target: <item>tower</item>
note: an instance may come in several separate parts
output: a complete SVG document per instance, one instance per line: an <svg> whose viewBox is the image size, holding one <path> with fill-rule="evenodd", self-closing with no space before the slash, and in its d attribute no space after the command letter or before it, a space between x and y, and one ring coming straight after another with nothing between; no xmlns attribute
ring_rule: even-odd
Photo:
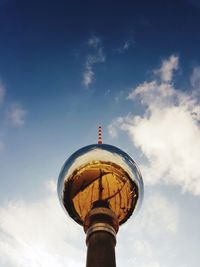
<svg viewBox="0 0 200 267"><path fill-rule="evenodd" d="M60 202L63 208L72 219L83 227L86 234L87 254L87 258L86 267L116 267L115 255L116 235L120 225L126 222L129 218L140 206L143 194L143 183L141 174L134 160L126 153L117 147L102 143L102 130L100 125L98 132L98 143L81 148L69 157L64 164L61 170L58 181L58 194Z"/></svg>

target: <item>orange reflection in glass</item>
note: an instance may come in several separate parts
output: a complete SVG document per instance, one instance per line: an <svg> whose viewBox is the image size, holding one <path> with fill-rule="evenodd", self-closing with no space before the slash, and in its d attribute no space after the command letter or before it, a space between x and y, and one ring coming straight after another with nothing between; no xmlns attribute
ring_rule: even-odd
<svg viewBox="0 0 200 267"><path fill-rule="evenodd" d="M110 208L115 213L118 218L120 224L127 220L132 213L135 207L138 197L138 188L137 186L130 177L128 173L123 170L120 166L112 162L100 161L92 161L76 169L71 175L67 181L64 186L64 204L67 209L72 211L73 214L77 214L75 220L82 225L86 216L93 206L94 202L101 201L107 203Z"/></svg>

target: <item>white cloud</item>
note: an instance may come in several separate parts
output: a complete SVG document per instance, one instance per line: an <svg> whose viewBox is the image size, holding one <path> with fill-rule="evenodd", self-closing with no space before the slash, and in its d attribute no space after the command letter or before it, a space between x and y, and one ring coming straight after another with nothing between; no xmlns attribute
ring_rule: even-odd
<svg viewBox="0 0 200 267"><path fill-rule="evenodd" d="M144 114L136 116L130 114L124 117L117 118L109 127L111 136L116 136L118 128L127 132L135 146L139 148L148 161L148 163L141 166L142 171L145 183L151 184L162 183L166 184L179 185L183 191L188 191L195 195L200 195L200 171L199 167L200 149L200 127L199 123L200 115L200 106L198 100L195 96L196 92L192 91L190 95L174 88L172 81L173 70L176 70L178 65L178 57L171 56L168 60L164 60L160 70L155 71L161 75L161 81L155 80L143 83L138 86L129 94L128 98L134 101L139 99L145 110Z"/></svg>
<svg viewBox="0 0 200 267"><path fill-rule="evenodd" d="M57 185L54 179L50 179L52 180L48 180L46 184L46 189L52 193L55 194L57 191Z"/></svg>
<svg viewBox="0 0 200 267"><path fill-rule="evenodd" d="M162 64L160 69L153 72L159 74L163 82L170 82L172 79L173 75L173 71L178 69L178 62L179 60L177 56L171 55L173 56L170 56L167 60L163 60Z"/></svg>
<svg viewBox="0 0 200 267"><path fill-rule="evenodd" d="M7 116L12 125L16 126L20 126L24 125L25 121L25 119L27 112L21 105L17 104L13 105L12 106L9 111L8 110Z"/></svg>
<svg viewBox="0 0 200 267"><path fill-rule="evenodd" d="M21 126L25 123L25 119L27 112L20 104L10 104L5 100L6 92L7 91L4 84L2 80L0 78L0 104L3 104L0 113L0 117L1 115L2 122L6 122L5 121L15 126ZM0 140L0 152L5 149L6 144L3 140L2 135L5 135L6 129L6 123L2 123L1 127Z"/></svg>
<svg viewBox="0 0 200 267"><path fill-rule="evenodd" d="M169 245L173 244L173 241L176 237L179 231L179 208L177 204L170 199L168 199L163 195L149 191L150 194L146 193L142 207L140 211L135 218L130 219L119 231L119 235L118 236L119 240L118 244L119 248L119 263L129 266L154 266L155 263L159 266L166 266L167 262L166 258L162 256L167 252L172 254L173 248Z"/></svg>
<svg viewBox="0 0 200 267"><path fill-rule="evenodd" d="M198 66L199 67L195 67L193 70L190 81L191 81L192 86L196 89L200 89L200 67Z"/></svg>
<svg viewBox="0 0 200 267"><path fill-rule="evenodd" d="M6 91L5 87L2 82L1 80L0 82L0 103L3 103L5 97Z"/></svg>
<svg viewBox="0 0 200 267"><path fill-rule="evenodd" d="M84 86L88 88L92 83L94 80L94 72L93 68L95 64L101 63L105 62L106 58L104 53L103 50L102 43L99 37L94 36L88 40L88 43L89 47L93 48L94 52L93 54L89 54L86 59L84 72L83 73L83 80L82 82Z"/></svg>
<svg viewBox="0 0 200 267"><path fill-rule="evenodd" d="M135 253L137 253L137 255L142 257L144 254L146 258L147 256L147 258L152 257L152 253L153 253L151 245L145 240L136 240L133 245L133 250L134 248Z"/></svg>
<svg viewBox="0 0 200 267"><path fill-rule="evenodd" d="M57 199L56 192L49 191L48 197L34 202L28 202L16 200L10 201L5 205L0 207L0 266L21 267L39 267L37 266L44 267L48 266L51 267L62 267L67 266L71 267L76 266L82 266L84 251L81 246L79 241L82 229L74 223L69 221L66 217L60 206ZM81 237L82 243L84 245L84 237ZM53 182L50 182L52 187Z"/></svg>
<svg viewBox="0 0 200 267"><path fill-rule="evenodd" d="M124 118L123 117L119 117L115 119L108 127L108 131L111 137L114 138L118 136L118 128L122 127L122 123L124 122Z"/></svg>
<svg viewBox="0 0 200 267"><path fill-rule="evenodd" d="M149 262L151 263L146 263L141 265L141 267L161 267L161 265L157 262Z"/></svg>
<svg viewBox="0 0 200 267"><path fill-rule="evenodd" d="M141 232L150 234L150 235L155 237L160 235L161 234L163 235L168 234L172 234L176 233L179 220L179 210L175 202L170 201L163 196L159 194L155 194L150 196L145 199L143 207L143 210L139 216L140 216L140 220L138 220L139 226ZM150 253L150 250L146 245L145 249L149 250Z"/></svg>
<svg viewBox="0 0 200 267"><path fill-rule="evenodd" d="M93 81L94 73L92 69L93 68L89 66L87 67L86 68L83 74L83 83L86 87L90 87L89 86L92 82Z"/></svg>
<svg viewBox="0 0 200 267"><path fill-rule="evenodd" d="M73 222L69 220L61 208L57 199L57 195L55 189L55 181L49 180L46 185L47 193L43 199L33 201L13 200L6 203L0 206L0 264L2 267L6 266L13 267L44 267L48 266L67 267L83 266L85 263L86 250L85 239L85 235L82 228ZM159 241L157 246L148 239L150 237L157 241L160 235L166 236L165 241L177 231L178 221L178 209L175 203L166 199L165 197L159 194L154 194L145 198L142 210L134 220L130 221L120 229L119 233L121 240L118 244L117 262L124 264L127 260L131 265L135 262L137 266L146 266L150 267L158 261L157 256ZM135 227L130 227L132 223Z"/></svg>
<svg viewBox="0 0 200 267"><path fill-rule="evenodd" d="M168 199L164 196L159 193L150 194L152 195L147 195L144 199L141 210L137 215L137 217L133 221L134 227L130 228L130 224L125 225L125 231L129 231L130 235L129 238L130 238L129 242L134 244L134 247L137 251L139 255L145 250L149 257L151 257L153 252L148 240L143 238L149 237L152 239L157 239L159 236L172 235L176 234L178 230L179 218L179 208L177 204L173 201ZM138 238L140 235L140 239L135 238L136 233ZM141 239L142 235L143 239Z"/></svg>

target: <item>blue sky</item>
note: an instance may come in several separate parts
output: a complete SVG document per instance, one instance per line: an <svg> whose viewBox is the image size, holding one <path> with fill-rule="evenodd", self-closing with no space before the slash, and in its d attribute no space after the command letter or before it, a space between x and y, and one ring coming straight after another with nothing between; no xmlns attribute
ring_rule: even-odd
<svg viewBox="0 0 200 267"><path fill-rule="evenodd" d="M65 216L58 202L55 189L58 175L63 163L73 152L81 147L97 141L97 130L99 123L103 128L103 141L117 146L129 153L139 165L143 176L145 187L144 203L139 214L122 227L118 235L117 254L118 266L159 267L198 267L200 263L198 250L200 237L199 225L200 217L198 213L200 202L200 172L199 168L200 148L200 55L199 51L200 43L200 5L198 0L160 1L50 1L0 0L0 203L0 263L1 267L74 266L84 266L86 247L84 243L85 237L83 231Z"/></svg>

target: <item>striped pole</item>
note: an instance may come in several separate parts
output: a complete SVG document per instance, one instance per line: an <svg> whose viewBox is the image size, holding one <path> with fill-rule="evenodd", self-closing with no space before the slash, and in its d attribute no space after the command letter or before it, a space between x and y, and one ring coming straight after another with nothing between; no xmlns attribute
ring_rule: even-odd
<svg viewBox="0 0 200 267"><path fill-rule="evenodd" d="M98 131L98 144L102 144L102 130L101 126L99 126Z"/></svg>

